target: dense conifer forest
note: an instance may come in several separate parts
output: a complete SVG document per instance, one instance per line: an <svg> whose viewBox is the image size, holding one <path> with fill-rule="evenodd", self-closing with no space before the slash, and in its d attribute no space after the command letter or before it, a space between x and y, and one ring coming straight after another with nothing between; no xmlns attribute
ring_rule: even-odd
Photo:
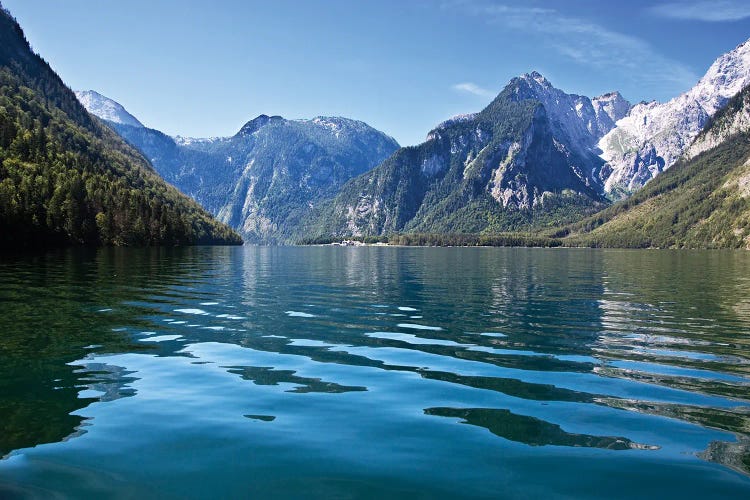
<svg viewBox="0 0 750 500"><path fill-rule="evenodd" d="M6 10L0 13L0 248L39 247L69 245L138 245L241 244L241 238L228 227L216 221L196 203L163 181L142 156L107 127L87 113L73 94L42 58L32 52L19 26Z"/></svg>

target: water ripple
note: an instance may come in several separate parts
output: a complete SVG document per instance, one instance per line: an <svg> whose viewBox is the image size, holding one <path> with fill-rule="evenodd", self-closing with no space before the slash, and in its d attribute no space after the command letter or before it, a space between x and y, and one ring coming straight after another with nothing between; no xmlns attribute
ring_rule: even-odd
<svg viewBox="0 0 750 500"><path fill-rule="evenodd" d="M542 473L548 492L587 496L581 483L570 489L571 471L587 468L607 490L648 495L648 473L677 486L669 493L746 495L750 490L750 312L746 296L750 259L745 253L584 251L580 250L332 248L246 248L238 249L104 250L97 253L67 252L0 262L1 316L0 417L7 430L0 435L0 491L66 491L71 497L101 493L99 478L133 477L141 494L169 491L178 496L199 496L203 492L231 496L247 476L255 478L246 492L298 495L300 484L315 485L332 473L336 481L326 483L326 494L418 491L456 496L483 496L507 487L506 476L524 484L537 484ZM160 476L147 491L146 469ZM150 451L136 462L131 459L137 448ZM558 473L549 459L565 459ZM66 469L53 469L52 463L69 463ZM203 471L202 481L189 473Z"/></svg>

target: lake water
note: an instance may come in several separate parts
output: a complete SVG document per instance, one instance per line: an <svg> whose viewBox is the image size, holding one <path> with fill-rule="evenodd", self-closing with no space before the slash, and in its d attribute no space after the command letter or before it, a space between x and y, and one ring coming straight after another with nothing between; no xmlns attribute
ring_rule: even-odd
<svg viewBox="0 0 750 500"><path fill-rule="evenodd" d="M608 251L573 249L247 247L138 250L71 251L0 260L0 457L0 496L210 497L429 498L439 497L647 497L662 496L750 498L750 252Z"/></svg>

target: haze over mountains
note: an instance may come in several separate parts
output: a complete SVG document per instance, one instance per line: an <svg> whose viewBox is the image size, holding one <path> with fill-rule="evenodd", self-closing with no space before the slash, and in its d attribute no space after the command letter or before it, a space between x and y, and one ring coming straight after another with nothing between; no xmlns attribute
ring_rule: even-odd
<svg viewBox="0 0 750 500"><path fill-rule="evenodd" d="M750 220L745 213L744 139L750 119L745 90L750 83L750 40L718 58L693 88L665 103L629 103L616 90L594 98L565 93L536 71L513 78L496 98L480 112L460 115L438 124L420 145L402 148L390 137L360 121L334 116L294 121L264 114L251 119L232 137L206 138L172 137L145 126L119 103L94 91L70 92L40 58L31 52L19 26L3 12L1 60L3 82L0 121L0 151L3 161L0 179L0 213L8 245L19 232L31 240L72 244L166 244L239 241L227 227L215 222L200 207L163 182L163 178L253 243L294 243L302 239L379 236L403 233L494 233L520 231L583 237L590 244L739 246L745 243ZM693 233L693 226L707 220L726 224L722 229ZM83 106L141 152L142 156L84 111ZM664 181L648 183L675 165L681 170ZM695 199L698 178L711 201ZM700 208L701 219L685 211L685 200ZM656 226L629 212L662 217ZM667 218L675 228L671 237L664 236ZM640 221L640 230L616 221ZM621 197L627 201L606 208ZM709 183L706 172L716 172Z"/></svg>
<svg viewBox="0 0 750 500"><path fill-rule="evenodd" d="M290 243L304 236L368 236L407 232L451 233L537 230L573 222L604 208L612 200L628 196L679 159L714 114L750 82L750 41L717 59L694 88L666 103L631 104L615 91L593 98L563 92L536 71L516 77L482 112L460 115L435 126L421 145L399 149L393 140L361 122L340 118L290 120L262 115L249 122L234 137L207 139L172 138L143 126L119 104L94 92L78 93L89 110L104 120L147 156L160 174L244 235L247 241L261 243ZM714 136L712 145L723 141Z"/></svg>
<svg viewBox="0 0 750 500"><path fill-rule="evenodd" d="M333 196L346 181L376 166L398 148L396 141L362 122L341 117L319 117L309 120L287 120L279 116L261 115L249 121L232 137L204 139L172 137L132 122L131 115L115 102L100 95L97 100L89 101L91 113L96 114L103 109L109 112L100 116L125 139L143 152L162 177L199 202L220 219L239 231L248 243L289 243L298 238L303 219L319 202Z"/></svg>
<svg viewBox="0 0 750 500"><path fill-rule="evenodd" d="M243 241L231 229L215 220L195 202L163 181L138 152L87 112L72 92L42 58L32 52L21 28L5 10L0 9L0 250L67 245L145 245L238 244Z"/></svg>

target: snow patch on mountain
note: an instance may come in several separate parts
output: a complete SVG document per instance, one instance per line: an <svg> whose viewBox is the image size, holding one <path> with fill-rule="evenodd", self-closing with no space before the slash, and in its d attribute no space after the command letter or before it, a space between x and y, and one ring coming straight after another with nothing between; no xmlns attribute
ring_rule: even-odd
<svg viewBox="0 0 750 500"><path fill-rule="evenodd" d="M630 108L630 103L623 98L617 91L592 99L582 95L568 94L552 85L547 79L535 71L521 76L520 80L526 84L527 90L519 93L519 98L532 98L541 102L556 128L567 134L572 144L584 146L587 150L592 150L595 146L597 141L614 127L615 122L625 116Z"/></svg>
<svg viewBox="0 0 750 500"><path fill-rule="evenodd" d="M322 127L330 131L338 138L342 127L340 122L335 120L324 118L326 117L317 117L313 119L312 118L311 123Z"/></svg>
<svg viewBox="0 0 750 500"><path fill-rule="evenodd" d="M186 146L205 145L227 140L230 138L224 137L214 137L204 138L186 137L177 135L172 137L172 138L176 144L182 146Z"/></svg>
<svg viewBox="0 0 750 500"><path fill-rule="evenodd" d="M104 96L93 90L75 91L77 98L88 112L104 120L126 125L143 128L143 124L132 115L126 111L124 107L115 101Z"/></svg>
<svg viewBox="0 0 750 500"><path fill-rule="evenodd" d="M616 126L616 122L626 116L630 110L632 106L627 100L625 100L619 92L615 91L591 99L592 104L597 119L599 132L608 132Z"/></svg>
<svg viewBox="0 0 750 500"><path fill-rule="evenodd" d="M295 122L314 125L328 132L338 139L344 137L350 137L354 135L368 134L372 131L372 127L366 123L362 121L349 118L334 116L318 116L311 119L305 119L295 120ZM390 141L394 141L390 136L386 136Z"/></svg>
<svg viewBox="0 0 750 500"><path fill-rule="evenodd" d="M684 158L688 160L719 145L734 135L741 133L746 133L750 132L750 88L741 93L737 98L740 101L729 105L733 112L720 113L715 117L712 125L700 133L684 154Z"/></svg>
<svg viewBox="0 0 750 500"><path fill-rule="evenodd" d="M600 174L605 187L605 191L609 193L620 191L630 192L642 186L656 175L674 164L704 127L710 118L744 87L750 83L750 39L731 51L718 58L694 87L666 103L651 102L638 104L631 109L628 115L618 121L615 128L601 138L598 145L602 152L601 157L606 163Z"/></svg>

